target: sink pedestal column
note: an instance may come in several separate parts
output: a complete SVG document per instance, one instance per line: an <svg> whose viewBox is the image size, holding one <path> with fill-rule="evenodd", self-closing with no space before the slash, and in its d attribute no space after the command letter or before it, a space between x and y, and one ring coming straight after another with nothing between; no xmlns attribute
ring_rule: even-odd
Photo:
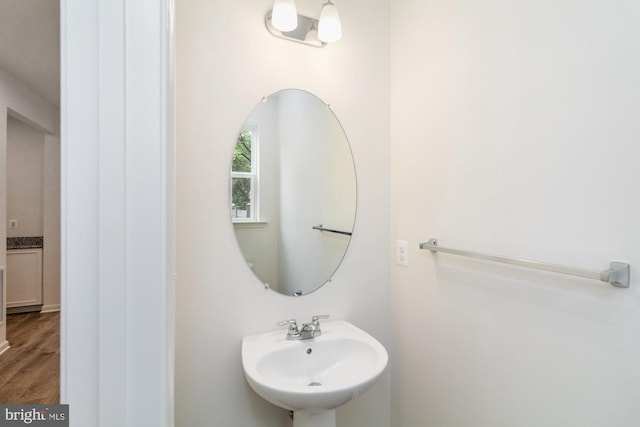
<svg viewBox="0 0 640 427"><path fill-rule="evenodd" d="M326 410L317 412L313 411L297 410L299 411L294 411L293 422L293 427L336 427L335 410Z"/></svg>

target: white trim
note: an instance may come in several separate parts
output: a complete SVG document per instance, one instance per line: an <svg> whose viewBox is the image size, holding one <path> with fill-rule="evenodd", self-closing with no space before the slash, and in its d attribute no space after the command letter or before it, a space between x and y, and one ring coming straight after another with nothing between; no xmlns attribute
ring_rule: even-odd
<svg viewBox="0 0 640 427"><path fill-rule="evenodd" d="M142 425L173 426L173 220L173 71L173 0L85 0L81 1L61 0L62 133L61 150L61 290L61 401L74 407L73 425L132 427Z"/></svg>
<svg viewBox="0 0 640 427"><path fill-rule="evenodd" d="M10 348L12 347L9 345L9 341L5 340L4 342L0 343L0 355L1 355Z"/></svg>
<svg viewBox="0 0 640 427"><path fill-rule="evenodd" d="M60 304L51 304L49 305L43 305L40 312L41 313L59 312L61 307Z"/></svg>
<svg viewBox="0 0 640 427"><path fill-rule="evenodd" d="M6 285L5 287L6 279L6 271L4 266L0 266L0 326L2 327L0 330L1 339L7 338L6 337Z"/></svg>
<svg viewBox="0 0 640 427"><path fill-rule="evenodd" d="M267 226L269 222L265 221L244 221L240 222L233 222L234 229L235 228L241 229L248 228L263 228Z"/></svg>

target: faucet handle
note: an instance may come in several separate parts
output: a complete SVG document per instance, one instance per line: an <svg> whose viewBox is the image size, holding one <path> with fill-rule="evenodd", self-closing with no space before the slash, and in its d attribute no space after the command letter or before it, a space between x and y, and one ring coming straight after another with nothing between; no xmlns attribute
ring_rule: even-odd
<svg viewBox="0 0 640 427"><path fill-rule="evenodd" d="M282 326L289 325L289 331L296 331L296 333L298 329L296 319L291 319L287 320L281 321L277 323L278 326Z"/></svg>
<svg viewBox="0 0 640 427"><path fill-rule="evenodd" d="M315 326L319 326L319 320L322 319L327 319L331 316L329 315L314 315L312 318L312 322Z"/></svg>

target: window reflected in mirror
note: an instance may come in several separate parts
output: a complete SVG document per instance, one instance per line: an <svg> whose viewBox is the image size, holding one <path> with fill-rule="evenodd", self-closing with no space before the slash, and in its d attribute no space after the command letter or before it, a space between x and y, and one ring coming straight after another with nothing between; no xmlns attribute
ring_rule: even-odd
<svg viewBox="0 0 640 427"><path fill-rule="evenodd" d="M252 221L257 221L258 203L257 183L258 181L258 158L256 154L258 146L257 127L244 127L239 135L235 146L232 163L231 178L231 214L233 222Z"/></svg>

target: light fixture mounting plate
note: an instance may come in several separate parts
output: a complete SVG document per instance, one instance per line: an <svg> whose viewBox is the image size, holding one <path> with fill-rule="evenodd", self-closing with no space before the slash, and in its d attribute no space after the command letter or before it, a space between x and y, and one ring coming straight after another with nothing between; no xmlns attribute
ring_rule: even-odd
<svg viewBox="0 0 640 427"><path fill-rule="evenodd" d="M287 32L283 32L275 28L272 23L272 13L270 10L265 17L265 24L268 31L275 37L304 44L312 47L321 48L326 46L328 44L318 39L318 35L317 31L318 27L318 20L313 18L298 14L298 25L296 29Z"/></svg>

